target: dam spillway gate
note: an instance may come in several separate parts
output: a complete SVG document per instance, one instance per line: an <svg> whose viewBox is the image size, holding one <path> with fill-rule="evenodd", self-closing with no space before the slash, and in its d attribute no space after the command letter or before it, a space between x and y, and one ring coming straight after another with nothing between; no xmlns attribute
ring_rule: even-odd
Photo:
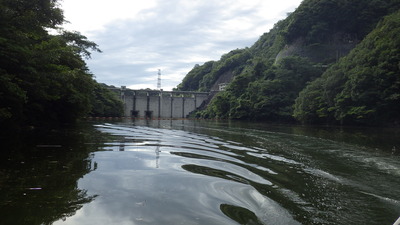
<svg viewBox="0 0 400 225"><path fill-rule="evenodd" d="M187 118L189 114L200 107L209 97L209 92L198 92L176 91L148 90L134 90L121 87L120 92L121 99L124 104L124 117L142 118L157 119L155 118L166 119L171 118L176 119L183 118Z"/></svg>

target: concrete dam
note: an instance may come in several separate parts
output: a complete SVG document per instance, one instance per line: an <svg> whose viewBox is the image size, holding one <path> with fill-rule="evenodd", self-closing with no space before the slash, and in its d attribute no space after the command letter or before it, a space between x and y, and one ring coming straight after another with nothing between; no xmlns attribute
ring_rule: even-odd
<svg viewBox="0 0 400 225"><path fill-rule="evenodd" d="M124 104L124 116L127 117L139 118L158 119L174 119L185 118L192 112L200 107L209 97L209 92L197 92L175 91L149 90L134 90L123 87L120 89L121 99Z"/></svg>

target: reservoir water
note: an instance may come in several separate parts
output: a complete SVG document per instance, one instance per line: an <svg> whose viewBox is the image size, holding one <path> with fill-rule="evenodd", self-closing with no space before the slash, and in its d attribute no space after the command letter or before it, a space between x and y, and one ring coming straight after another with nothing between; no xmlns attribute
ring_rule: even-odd
<svg viewBox="0 0 400 225"><path fill-rule="evenodd" d="M392 225L400 215L400 130L393 128L368 128L312 127L219 121L167 120L140 121L125 120L121 121L88 121L76 127L42 131L35 130L16 136L1 138L0 181L0 224L21 224L92 225L107 224L130 225L221 225L239 224L254 225L296 225L300 224L353 225Z"/></svg>

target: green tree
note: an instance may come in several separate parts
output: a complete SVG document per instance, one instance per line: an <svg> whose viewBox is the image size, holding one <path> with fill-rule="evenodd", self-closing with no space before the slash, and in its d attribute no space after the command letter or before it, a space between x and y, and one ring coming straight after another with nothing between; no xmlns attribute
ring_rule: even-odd
<svg viewBox="0 0 400 225"><path fill-rule="evenodd" d="M318 78L310 84L304 89L299 93L299 97L295 101L293 117L304 123L312 124L313 123L329 123L330 120L332 120L333 116L329 109L326 99L323 92L324 80L320 78Z"/></svg>
<svg viewBox="0 0 400 225"><path fill-rule="evenodd" d="M213 61L209 61L200 66L201 65L196 65L184 78L181 83L177 86L177 90L184 91L196 91L200 89L200 83L204 76L208 74L212 71L215 62Z"/></svg>
<svg viewBox="0 0 400 225"><path fill-rule="evenodd" d="M373 32L346 58L351 66L346 72L347 80L342 91L335 97L336 119L344 121L372 124L388 123L397 123L400 119L398 113L400 109L400 70L399 66L400 58L400 11L384 19Z"/></svg>
<svg viewBox="0 0 400 225"><path fill-rule="evenodd" d="M216 99L211 102L208 115L218 115L218 117L236 119L251 119L275 121L277 120L284 121L292 121L293 107L297 95L305 86L310 81L318 77L322 73L321 68L315 67L306 59L298 57L289 57L284 59L277 65L272 65L271 63L258 60L253 61L255 66L235 78L223 93L218 95Z"/></svg>
<svg viewBox="0 0 400 225"><path fill-rule="evenodd" d="M296 102L294 116L302 122L313 121L317 121L316 117L325 117L330 121L337 121L343 124L367 124L371 125L390 124L397 124L400 119L398 112L400 109L400 68L399 64L400 58L400 10L381 21L375 29L347 56L340 60L338 64L332 67L325 72L322 77L309 85L300 95Z"/></svg>
<svg viewBox="0 0 400 225"><path fill-rule="evenodd" d="M110 90L107 85L103 84L99 84L97 83L94 88L94 95L92 101L92 107L91 112L88 114L93 117L118 117L122 116L123 112L123 103L119 98L116 93Z"/></svg>
<svg viewBox="0 0 400 225"><path fill-rule="evenodd" d="M95 43L90 41L78 32L63 31L58 28L64 21L62 10L58 6L58 0L1 0L0 5L0 102L0 123L11 125L54 123L72 122L88 114L92 108L93 93L97 84L89 71L83 58L90 58L90 51L100 51ZM61 32L56 35L50 35L47 29L57 29Z"/></svg>
<svg viewBox="0 0 400 225"><path fill-rule="evenodd" d="M394 32L398 26L394 21L391 26L392 30L377 35L373 39L369 37L368 47L354 49L376 26L383 17L400 9L400 0L379 0L361 1L339 0L304 0L298 8L285 19L280 21L268 32L262 35L251 48L234 50L223 56L206 71L195 67L192 72L201 71L205 73L196 72L196 78L188 76L199 90L208 91L225 75L232 75L233 79L228 86L225 93L218 94L218 100L211 101L204 115L238 119L277 120L293 121L294 117L305 123L311 122L320 123L340 121L344 123L350 122L361 123L377 121L387 112L384 117L394 121L395 109L398 93L397 76L388 74L397 74L398 65L397 54L398 48L393 41L398 39ZM384 105L386 110L374 108L375 104ZM353 48L355 52L343 59ZM367 99L370 103L366 104Z"/></svg>

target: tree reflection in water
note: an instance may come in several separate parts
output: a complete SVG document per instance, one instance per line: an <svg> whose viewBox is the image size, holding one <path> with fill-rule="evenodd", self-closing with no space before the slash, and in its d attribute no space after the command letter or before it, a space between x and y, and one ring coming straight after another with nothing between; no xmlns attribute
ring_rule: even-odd
<svg viewBox="0 0 400 225"><path fill-rule="evenodd" d="M69 130L38 132L20 135L12 138L3 136L1 139L0 149L3 149L0 153L0 198L1 224L51 224L55 221L74 215L83 205L92 201L97 197L94 195L89 195L86 190L80 190L77 184L79 179L97 168L96 163L92 163L91 152L97 147L86 144L92 142L86 138L90 138L96 137L93 133L89 135L85 135L80 129L73 131ZM93 129L84 132L95 132Z"/></svg>
<svg viewBox="0 0 400 225"><path fill-rule="evenodd" d="M235 206L227 204L221 204L220 206L220 210L227 216L242 225L260 225L264 224L260 222L258 218L254 213L247 209L237 206Z"/></svg>

